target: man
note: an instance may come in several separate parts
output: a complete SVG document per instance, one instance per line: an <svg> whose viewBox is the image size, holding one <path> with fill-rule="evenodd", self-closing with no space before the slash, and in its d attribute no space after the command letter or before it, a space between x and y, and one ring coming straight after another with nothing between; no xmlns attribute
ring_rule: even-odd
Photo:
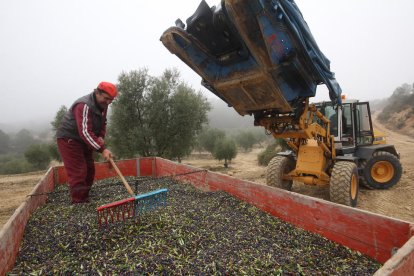
<svg viewBox="0 0 414 276"><path fill-rule="evenodd" d="M104 143L104 139L106 131L106 118L108 106L114 99L117 95L117 89L114 84L107 82L101 82L95 90L90 94L82 97L75 101L63 118L56 134L58 148L61 155L68 178L72 203L82 203L89 202L89 192L91 188L95 174L93 151L100 152L106 160L113 157L111 151L106 148Z"/></svg>

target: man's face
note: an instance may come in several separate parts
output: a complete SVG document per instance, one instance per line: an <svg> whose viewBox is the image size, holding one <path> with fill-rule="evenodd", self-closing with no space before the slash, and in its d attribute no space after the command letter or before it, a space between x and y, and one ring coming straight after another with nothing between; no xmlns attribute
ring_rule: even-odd
<svg viewBox="0 0 414 276"><path fill-rule="evenodd" d="M107 94L107 93L97 90L96 95L96 100L98 105L103 109L104 109L108 108L109 104L111 104L114 99Z"/></svg>

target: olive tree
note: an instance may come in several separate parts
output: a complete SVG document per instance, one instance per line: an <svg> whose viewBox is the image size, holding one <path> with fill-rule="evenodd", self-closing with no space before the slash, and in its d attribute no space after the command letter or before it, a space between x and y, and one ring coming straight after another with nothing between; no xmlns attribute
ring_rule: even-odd
<svg viewBox="0 0 414 276"><path fill-rule="evenodd" d="M17 154L19 155L23 155L26 150L27 150L29 146L36 144L40 144L38 143L40 142L35 139L30 131L26 129L23 129L14 135L13 139L11 139L11 143L12 151Z"/></svg>
<svg viewBox="0 0 414 276"><path fill-rule="evenodd" d="M214 153L213 155L215 159L220 160L218 161L224 160L224 167L228 168L228 162L229 162L236 157L237 153L237 149L236 144L233 139L226 138L225 139L221 139L217 141L216 140L215 146Z"/></svg>
<svg viewBox="0 0 414 276"><path fill-rule="evenodd" d="M66 106L64 105L62 105L57 112L54 119L51 123L52 127L52 129L55 133L55 138L56 136L56 132L58 129L64 116L67 112L68 110Z"/></svg>
<svg viewBox="0 0 414 276"><path fill-rule="evenodd" d="M201 130L202 125L208 121L207 113L210 109L210 105L200 92L196 91L181 80L177 70L165 70L161 76L157 77L150 76L147 69L142 69L120 74L118 86L119 95L112 105L108 131L111 148L117 157L154 156L160 156L172 159L176 158L180 161L182 157L190 153L195 143L195 137Z"/></svg>
<svg viewBox="0 0 414 276"><path fill-rule="evenodd" d="M58 129L65 114L67 113L68 109L65 105L62 105L57 112L54 119L51 123L52 127L52 129L54 132L54 136L56 139L56 133ZM59 161L62 161L60 154L57 147L57 143L55 141L49 144L49 153L52 159Z"/></svg>
<svg viewBox="0 0 414 276"><path fill-rule="evenodd" d="M249 131L242 131L238 133L235 138L237 142L238 145L243 148L246 152L251 150L256 142L256 137L253 132Z"/></svg>
<svg viewBox="0 0 414 276"><path fill-rule="evenodd" d="M151 79L146 68L125 73L121 73L118 79L118 87L119 95L114 101L111 107L111 114L108 125L108 140L114 153L117 157L121 157L129 158L137 155L146 156L153 154L153 148L150 137L148 113L146 111L148 104L147 95L149 92Z"/></svg>
<svg viewBox="0 0 414 276"><path fill-rule="evenodd" d="M18 174L32 171L33 169L32 165L28 162L24 156L9 155L8 157L7 155L4 161L1 157L0 164L0 174Z"/></svg>
<svg viewBox="0 0 414 276"><path fill-rule="evenodd" d="M197 146L196 138L202 129L202 125L208 121L207 113L210 108L209 104L203 97L200 92L196 93L189 87L181 82L176 91L171 97L170 102L170 117L174 119L170 121L168 148L166 154L168 158L177 158L179 162L181 162L181 158L190 154L192 150Z"/></svg>
<svg viewBox="0 0 414 276"><path fill-rule="evenodd" d="M48 145L44 144L35 144L30 146L29 146L25 152L24 155L27 161L31 164L34 169L37 169L42 170L47 168L51 160L50 156L49 151Z"/></svg>
<svg viewBox="0 0 414 276"><path fill-rule="evenodd" d="M214 155L215 145L217 141L224 139L226 135L224 131L216 128L206 128L199 134L198 139L199 145L207 151Z"/></svg>

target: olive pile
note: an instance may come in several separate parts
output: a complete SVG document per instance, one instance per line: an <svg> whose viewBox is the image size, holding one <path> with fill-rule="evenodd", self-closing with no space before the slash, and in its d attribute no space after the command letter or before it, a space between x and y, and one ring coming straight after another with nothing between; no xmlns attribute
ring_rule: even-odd
<svg viewBox="0 0 414 276"><path fill-rule="evenodd" d="M265 274L282 275L311 275L315 274L344 275L372 275L381 265L367 257L310 232L297 228L223 192L202 192L189 185L170 179L128 178L128 183L135 183L136 193L139 194L162 188L168 188L168 206L148 213L137 219L130 219L122 223L112 224L104 228L98 229L96 207L108 203L129 197L122 184L113 179L108 179L95 183L91 192L91 203L70 205L67 186L60 186L49 196L48 203L34 213L26 227L24 238L16 264L11 274L123 274L129 272L163 274L236 274L261 275Z"/></svg>

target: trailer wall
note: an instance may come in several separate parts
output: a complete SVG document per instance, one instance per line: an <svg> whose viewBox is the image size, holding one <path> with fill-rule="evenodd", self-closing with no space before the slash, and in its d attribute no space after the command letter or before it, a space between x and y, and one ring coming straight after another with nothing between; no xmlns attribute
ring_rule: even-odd
<svg viewBox="0 0 414 276"><path fill-rule="evenodd" d="M204 191L224 191L261 209L285 221L307 230L321 235L331 240L367 255L385 264L375 275L414 275L414 227L412 223L388 217L310 197L216 173L177 163L161 158L152 157L118 161L117 166L125 176L144 176L163 177L170 176L182 181L187 182ZM4 275L13 268L23 236L25 227L32 213L40 206L46 203L47 195L31 196L18 208L0 232L0 275ZM45 175L36 186L32 194L41 194L53 191L55 185L63 184L68 180L63 166L50 168ZM102 179L117 176L116 172L106 163L96 163L96 179Z"/></svg>

